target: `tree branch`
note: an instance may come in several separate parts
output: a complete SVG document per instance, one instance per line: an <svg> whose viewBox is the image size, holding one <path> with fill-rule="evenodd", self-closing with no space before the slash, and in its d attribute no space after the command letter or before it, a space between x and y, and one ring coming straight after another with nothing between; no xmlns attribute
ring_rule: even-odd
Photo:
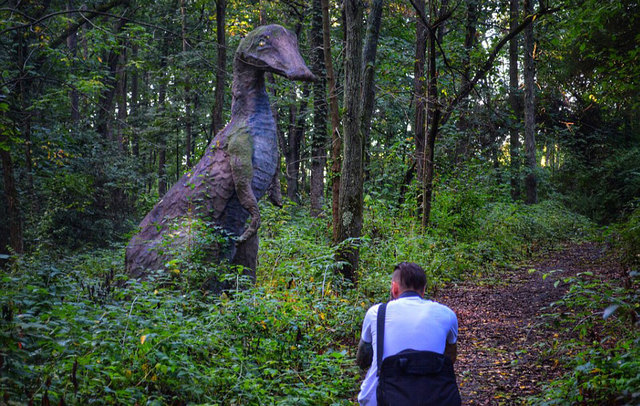
<svg viewBox="0 0 640 406"><path fill-rule="evenodd" d="M452 67L448 60L440 42L435 32L436 29L452 16L453 13L458 6L456 5L453 9L448 11L439 16L433 25L429 24L425 15L423 11L418 8L414 0L410 0L411 3L419 17L419 20L425 27L429 32L429 35L433 36L440 51L445 65L451 73L457 72L460 73L459 70Z"/></svg>
<svg viewBox="0 0 640 406"><path fill-rule="evenodd" d="M49 43L50 48L55 48L66 40L66 38L85 24L89 20L98 16L100 13L105 12L117 6L122 5L128 5L130 0L113 0L108 3L98 7L93 11L87 11L83 18L79 20L75 23L70 25L66 30L55 39Z"/></svg>
<svg viewBox="0 0 640 406"><path fill-rule="evenodd" d="M458 94L449 104L445 110L441 118L441 125L445 124L450 117L457 104L470 94L479 80L485 77L485 76L492 67L501 49L513 38L521 32L538 17L558 11L558 8L552 9L542 8L539 12L526 16L522 22L507 34L497 43L489 54L488 58L476 72L471 80L465 83Z"/></svg>
<svg viewBox="0 0 640 406"><path fill-rule="evenodd" d="M84 13L83 17L67 28L57 37L49 43L50 47L55 48L66 40L66 38L85 24L88 20L100 15L104 15L108 10L120 5L128 5L130 0L112 0L112 1L96 8L95 10L66 10L54 12L33 20L28 23L8 28L0 31L0 36L8 32L28 28L36 25L55 16L74 13ZM28 19L31 19L31 17L17 10L5 8L0 9L0 11L8 11L17 13Z"/></svg>

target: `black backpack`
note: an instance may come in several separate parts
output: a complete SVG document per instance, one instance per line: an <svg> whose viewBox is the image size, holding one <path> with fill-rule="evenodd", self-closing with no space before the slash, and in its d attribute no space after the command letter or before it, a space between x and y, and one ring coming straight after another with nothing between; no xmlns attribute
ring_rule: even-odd
<svg viewBox="0 0 640 406"><path fill-rule="evenodd" d="M408 349L389 357L383 359L384 328L387 303L382 303L379 308L377 319L377 360L378 372L377 403L381 406L461 406L461 400L456 382L452 361L442 354L429 351L420 351Z"/></svg>

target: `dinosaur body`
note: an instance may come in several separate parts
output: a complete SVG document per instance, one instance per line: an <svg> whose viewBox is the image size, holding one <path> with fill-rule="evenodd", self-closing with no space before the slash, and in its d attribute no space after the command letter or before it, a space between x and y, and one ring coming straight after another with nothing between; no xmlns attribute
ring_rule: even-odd
<svg viewBox="0 0 640 406"><path fill-rule="evenodd" d="M149 270L163 269L168 256L163 253L166 244L171 245L174 249L186 243L190 232L188 219L197 216L213 223L232 239L226 257L233 263L240 264L254 270L257 256L257 232L260 222L260 215L257 202L265 193L276 175L278 158L276 127L265 86L264 73L268 71L296 80L313 80L314 76L305 65L298 51L295 35L280 26L272 25L258 28L250 33L241 41L234 59L234 75L232 87L232 108L230 121L215 137L198 163L175 184L147 215L140 224L140 232L131 239L126 249L126 266L131 275L137 277L142 276ZM161 244L168 234L172 235L169 243ZM252 222L245 228L246 221L250 217Z"/></svg>

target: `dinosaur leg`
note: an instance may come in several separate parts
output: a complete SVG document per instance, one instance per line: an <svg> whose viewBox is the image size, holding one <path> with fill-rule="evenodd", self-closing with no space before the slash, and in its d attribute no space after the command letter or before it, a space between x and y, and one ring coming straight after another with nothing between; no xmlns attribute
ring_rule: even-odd
<svg viewBox="0 0 640 406"><path fill-rule="evenodd" d="M234 155L230 157L231 165L231 170L237 196L240 203L250 214L251 220L249 225L238 239L238 242L244 242L254 235L258 230L260 223L260 214L256 198L253 192L251 185L253 177L253 171L250 150L248 156Z"/></svg>
<svg viewBox="0 0 640 406"><path fill-rule="evenodd" d="M237 265L242 265L244 268L244 275L249 276L254 284L256 280L257 258L258 248L259 242L258 235L254 234L245 241L237 244L237 247L235 255L232 262Z"/></svg>

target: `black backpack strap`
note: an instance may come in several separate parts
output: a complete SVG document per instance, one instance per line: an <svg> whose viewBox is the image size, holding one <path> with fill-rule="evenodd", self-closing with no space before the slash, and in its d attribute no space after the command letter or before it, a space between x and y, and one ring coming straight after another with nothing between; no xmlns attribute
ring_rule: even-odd
<svg viewBox="0 0 640 406"><path fill-rule="evenodd" d="M382 364L383 357L384 339L384 331L387 302L383 302L379 307L377 317L377 375L379 375Z"/></svg>

